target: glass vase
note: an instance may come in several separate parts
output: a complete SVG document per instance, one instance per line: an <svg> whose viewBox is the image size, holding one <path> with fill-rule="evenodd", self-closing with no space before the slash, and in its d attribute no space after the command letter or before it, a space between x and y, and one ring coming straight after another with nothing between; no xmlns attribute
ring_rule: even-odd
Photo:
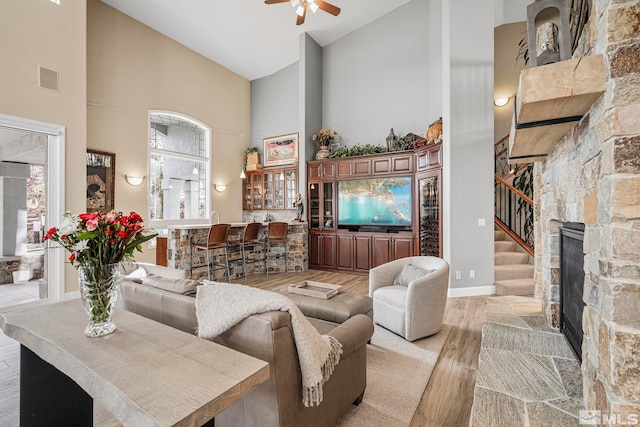
<svg viewBox="0 0 640 427"><path fill-rule="evenodd" d="M116 326L112 319L113 310L117 297L117 290L119 279L119 268L118 264L111 264L107 265L83 266L78 268L79 276L79 285L81 297L85 310L89 317L89 322L84 332L88 337L97 337L109 334L115 331Z"/></svg>

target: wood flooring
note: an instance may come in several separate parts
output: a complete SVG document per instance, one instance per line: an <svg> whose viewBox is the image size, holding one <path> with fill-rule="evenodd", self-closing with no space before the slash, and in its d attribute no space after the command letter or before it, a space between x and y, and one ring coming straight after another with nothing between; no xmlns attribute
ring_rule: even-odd
<svg viewBox="0 0 640 427"><path fill-rule="evenodd" d="M411 423L412 427L434 426L443 427L468 426L473 399L481 340L481 333L484 316L485 296L448 299L444 322L452 327L437 364L434 369ZM18 426L19 370L19 344L3 335L0 330L0 426ZM368 276L313 270L303 272L286 274L254 275L248 278L247 285L269 290L284 284L298 283L305 280L310 280L342 285L344 291L368 295ZM245 283L242 278L235 283Z"/></svg>

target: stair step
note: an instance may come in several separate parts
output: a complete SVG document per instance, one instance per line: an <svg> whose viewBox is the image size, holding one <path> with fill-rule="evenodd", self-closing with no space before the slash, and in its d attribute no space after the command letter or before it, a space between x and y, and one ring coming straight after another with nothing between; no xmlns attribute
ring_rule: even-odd
<svg viewBox="0 0 640 427"><path fill-rule="evenodd" d="M504 240L505 233L501 230L494 230L494 240L496 241L500 241Z"/></svg>
<svg viewBox="0 0 640 427"><path fill-rule="evenodd" d="M494 244L494 252L512 252L516 250L516 243L511 241L495 241Z"/></svg>
<svg viewBox="0 0 640 427"><path fill-rule="evenodd" d="M512 264L510 265L502 265L494 266L494 282L513 279L533 278L534 274L534 266L529 264Z"/></svg>
<svg viewBox="0 0 640 427"><path fill-rule="evenodd" d="M498 266L499 265L522 264L528 264L529 260L529 256L527 253L515 252L494 252L494 265Z"/></svg>
<svg viewBox="0 0 640 427"><path fill-rule="evenodd" d="M523 279L518 279L500 280L495 282L496 294L501 296L508 295L534 295L534 282L533 278L521 278Z"/></svg>

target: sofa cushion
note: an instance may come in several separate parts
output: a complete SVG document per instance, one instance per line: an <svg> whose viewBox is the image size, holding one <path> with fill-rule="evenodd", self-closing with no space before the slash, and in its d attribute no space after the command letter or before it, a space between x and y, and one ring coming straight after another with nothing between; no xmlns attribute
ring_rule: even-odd
<svg viewBox="0 0 640 427"><path fill-rule="evenodd" d="M124 276L124 279L135 283L141 284L143 279L147 274L146 270L142 267L138 267L137 269Z"/></svg>
<svg viewBox="0 0 640 427"><path fill-rule="evenodd" d="M417 279L425 276L435 271L434 269L425 269L409 264L405 264L398 276L394 280L393 285L398 286L403 286L408 287L410 282Z"/></svg>
<svg viewBox="0 0 640 427"><path fill-rule="evenodd" d="M404 310L406 306L407 291L407 287L403 286L393 285L395 286L387 286L379 288L375 290L373 295L374 303L374 314L375 312L375 301L378 300L387 304Z"/></svg>
<svg viewBox="0 0 640 427"><path fill-rule="evenodd" d="M197 281L189 279L176 279L168 278L148 273L145 277L142 278L142 284L178 294L190 296L196 296L197 287L201 283Z"/></svg>

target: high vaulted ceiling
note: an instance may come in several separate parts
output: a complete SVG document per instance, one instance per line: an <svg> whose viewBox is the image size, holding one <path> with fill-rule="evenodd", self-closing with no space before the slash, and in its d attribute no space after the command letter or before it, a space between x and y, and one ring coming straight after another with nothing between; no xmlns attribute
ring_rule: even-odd
<svg viewBox="0 0 640 427"><path fill-rule="evenodd" d="M342 9L337 18L320 10L313 15L309 10L304 24L297 27L295 9L288 3L266 5L263 0L101 0L107 4L227 68L250 80L269 75L298 60L300 34L306 32L323 47L388 13L411 0L327 0Z"/></svg>

